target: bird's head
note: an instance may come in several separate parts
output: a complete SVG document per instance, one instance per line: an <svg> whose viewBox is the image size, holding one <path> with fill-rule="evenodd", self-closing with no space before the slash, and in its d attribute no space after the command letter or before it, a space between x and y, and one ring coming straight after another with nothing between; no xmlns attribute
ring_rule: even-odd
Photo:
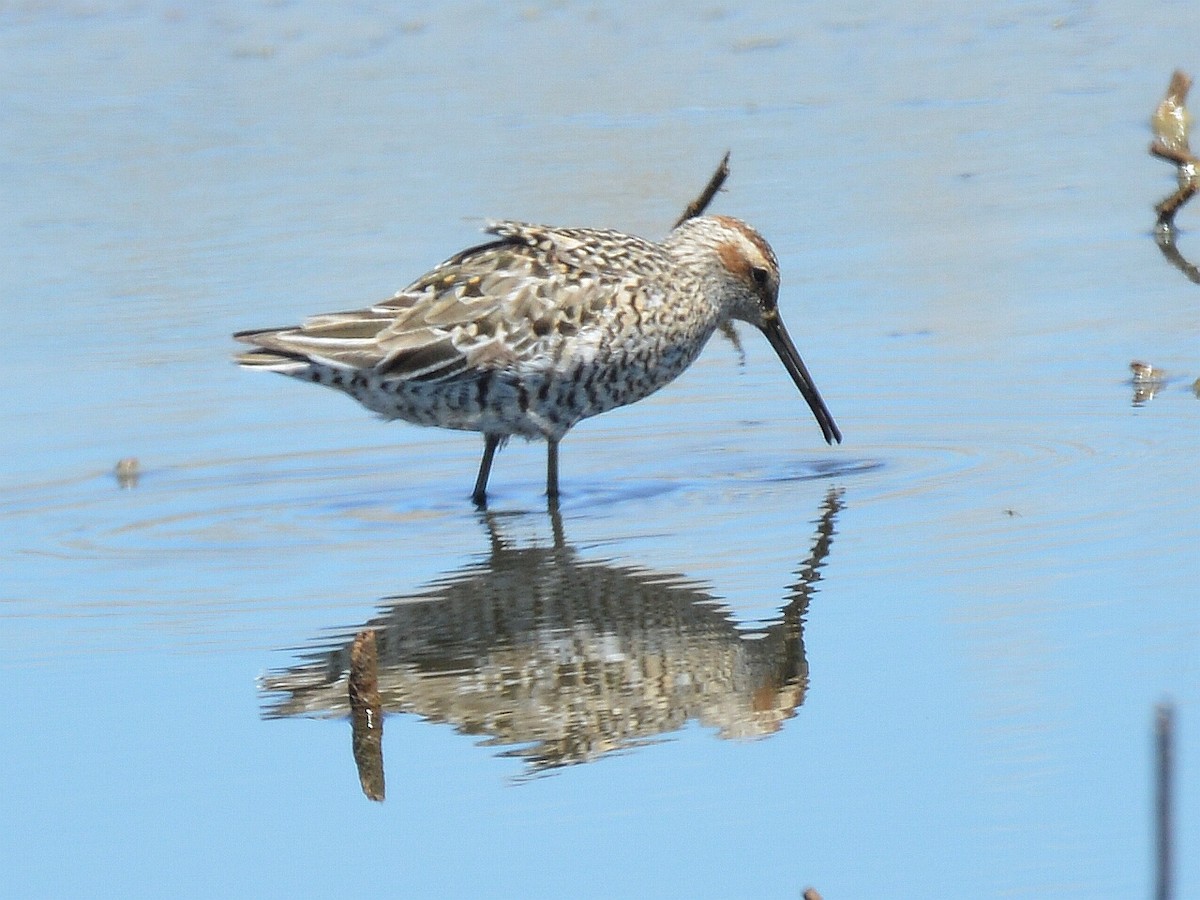
<svg viewBox="0 0 1200 900"><path fill-rule="evenodd" d="M778 300L780 277L778 261L769 244L758 232L740 220L724 216L705 216L685 220L668 238L666 245L683 263L703 272L706 293L717 306L720 321L737 320L747 322L763 332L812 410L828 443L841 442L841 434L814 384L779 315Z"/></svg>

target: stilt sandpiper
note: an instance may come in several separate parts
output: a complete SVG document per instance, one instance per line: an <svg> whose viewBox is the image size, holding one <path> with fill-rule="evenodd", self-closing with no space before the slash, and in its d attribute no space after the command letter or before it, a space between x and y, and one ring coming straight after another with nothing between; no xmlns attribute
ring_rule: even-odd
<svg viewBox="0 0 1200 900"><path fill-rule="evenodd" d="M546 495L553 501L558 495L558 443L582 419L643 399L678 377L695 360L712 334L737 319L762 330L811 409L829 444L842 437L784 326L778 310L779 268L774 252L760 234L739 220L721 215L684 220L660 243L612 230L557 228L505 221L486 228L495 240L461 251L386 301L362 310L313 316L297 327L240 332L234 337L255 347L236 358L242 366L273 371L340 390L385 418L483 433L485 446L472 497L482 508L495 451L512 435L548 442Z"/></svg>

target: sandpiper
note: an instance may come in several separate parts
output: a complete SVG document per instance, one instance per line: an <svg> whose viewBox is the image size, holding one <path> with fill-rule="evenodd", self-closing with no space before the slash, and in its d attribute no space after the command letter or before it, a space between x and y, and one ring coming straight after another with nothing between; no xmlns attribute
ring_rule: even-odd
<svg viewBox="0 0 1200 900"><path fill-rule="evenodd" d="M698 216L683 221L660 243L613 230L558 228L504 220L485 229L496 239L459 252L386 301L362 310L313 316L299 326L241 332L234 337L256 348L236 357L242 366L273 371L340 390L385 418L483 433L485 447L471 499L482 508L495 451L513 434L548 443L546 493L552 502L558 497L558 443L578 421L645 398L675 379L695 360L712 334L737 319L761 329L813 412L827 442L842 441L840 433L785 328L777 307L780 274L775 254L761 235L742 221L727 216Z"/></svg>

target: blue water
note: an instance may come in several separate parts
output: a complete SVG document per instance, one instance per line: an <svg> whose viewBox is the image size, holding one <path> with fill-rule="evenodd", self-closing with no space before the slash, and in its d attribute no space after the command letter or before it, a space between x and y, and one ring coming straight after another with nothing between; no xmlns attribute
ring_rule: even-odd
<svg viewBox="0 0 1200 900"><path fill-rule="evenodd" d="M0 11L0 268L7 381L2 410L0 661L5 677L0 884L9 896L332 896L366 888L416 896L797 896L810 884L827 897L1147 896L1153 883L1152 707L1168 696L1178 705L1177 896L1200 896L1200 641L1197 441L1200 292L1153 244L1153 204L1174 187L1170 166L1147 155L1148 119L1175 66L1199 71L1200 29L1188 5L841 5L831 8L528 5L479 8L153 5L24 5ZM543 508L544 448L515 442L496 458L491 523L467 502L482 444L476 437L381 423L334 393L234 368L229 333L376 302L472 240L488 217L605 226L661 235L729 148L733 173L713 209L745 218L772 240L783 269L782 313L847 440L830 450L766 344L744 332L745 360L720 337L676 384L638 405L583 423L562 444L562 522ZM386 800L363 797L346 715L345 644L363 627L379 632ZM1169 373L1163 391L1136 406L1127 364L1139 358ZM1179 251L1200 260L1199 208L1183 210ZM127 456L139 460L137 486L121 488L112 468Z"/></svg>

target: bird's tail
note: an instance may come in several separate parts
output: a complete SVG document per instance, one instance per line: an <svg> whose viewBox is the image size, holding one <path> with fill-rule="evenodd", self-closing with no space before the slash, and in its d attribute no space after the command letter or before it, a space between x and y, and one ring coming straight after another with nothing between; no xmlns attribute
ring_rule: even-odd
<svg viewBox="0 0 1200 900"><path fill-rule="evenodd" d="M254 349L235 355L235 363L246 368L293 374L309 367L311 361L303 354L290 350L279 344L276 336L285 329L266 329L262 330L240 332L233 335L236 340L253 345Z"/></svg>

